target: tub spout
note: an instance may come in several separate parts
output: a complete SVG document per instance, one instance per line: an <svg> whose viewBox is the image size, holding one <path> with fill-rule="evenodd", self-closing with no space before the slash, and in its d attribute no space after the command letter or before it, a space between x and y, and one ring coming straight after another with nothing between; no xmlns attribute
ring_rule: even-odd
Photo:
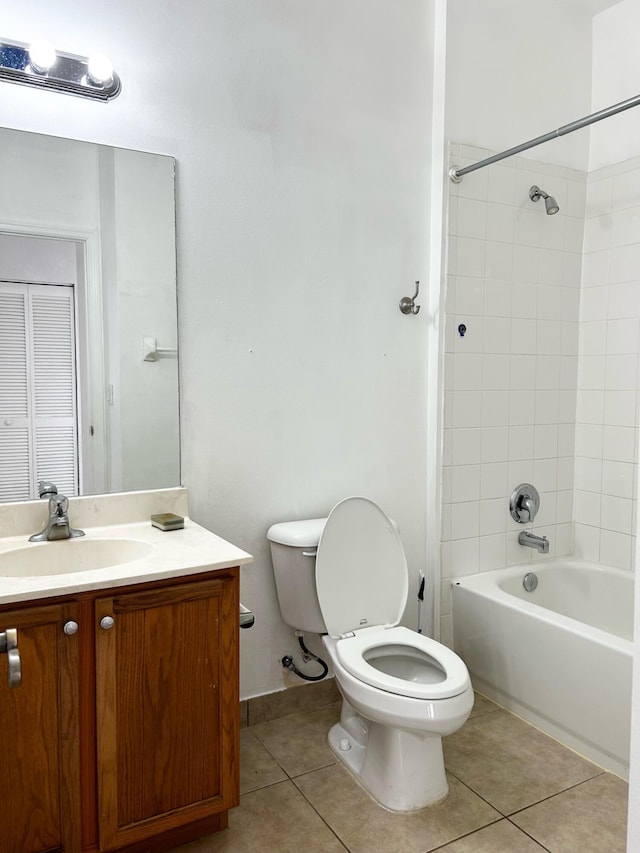
<svg viewBox="0 0 640 853"><path fill-rule="evenodd" d="M549 553L549 542L546 536L541 537L527 531L522 531L519 535L518 540L520 544L537 550L541 553L545 554Z"/></svg>

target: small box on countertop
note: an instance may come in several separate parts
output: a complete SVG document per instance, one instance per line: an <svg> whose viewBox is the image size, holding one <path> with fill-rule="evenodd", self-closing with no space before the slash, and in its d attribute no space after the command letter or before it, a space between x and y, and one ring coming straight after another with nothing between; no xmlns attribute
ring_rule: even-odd
<svg viewBox="0 0 640 853"><path fill-rule="evenodd" d="M184 518L173 513L163 513L151 515L151 522L153 526L163 531L177 530L184 528Z"/></svg>

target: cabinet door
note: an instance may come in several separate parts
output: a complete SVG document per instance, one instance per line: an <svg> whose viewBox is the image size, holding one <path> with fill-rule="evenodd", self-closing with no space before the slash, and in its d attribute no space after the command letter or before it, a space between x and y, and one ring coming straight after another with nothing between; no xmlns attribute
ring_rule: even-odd
<svg viewBox="0 0 640 853"><path fill-rule="evenodd" d="M62 628L66 622L77 618L75 605L53 605L0 613L0 631L17 628L23 682L18 687L8 688L6 655L0 655L0 778L2 782L0 814L0 853L43 853L47 851L77 853L80 849L79 721L78 702L79 634L67 636Z"/></svg>
<svg viewBox="0 0 640 853"><path fill-rule="evenodd" d="M227 570L223 577L139 592L129 592L96 600L97 709L99 825L101 851L127 845L227 810L238 803L238 747L239 733L238 668L238 570Z"/></svg>

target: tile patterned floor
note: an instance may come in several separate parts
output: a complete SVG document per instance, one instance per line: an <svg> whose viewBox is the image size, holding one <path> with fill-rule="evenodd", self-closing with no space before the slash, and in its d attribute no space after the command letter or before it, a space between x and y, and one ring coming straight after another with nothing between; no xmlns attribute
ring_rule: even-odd
<svg viewBox="0 0 640 853"><path fill-rule="evenodd" d="M450 791L443 803L408 814L394 814L379 807L334 757L325 741L328 728L339 717L339 703L314 711L302 711L245 728L241 733L241 805L230 813L229 829L175 849L172 853L380 853L618 853L625 852L627 785L478 694L471 718L459 732L445 740L444 748Z"/></svg>

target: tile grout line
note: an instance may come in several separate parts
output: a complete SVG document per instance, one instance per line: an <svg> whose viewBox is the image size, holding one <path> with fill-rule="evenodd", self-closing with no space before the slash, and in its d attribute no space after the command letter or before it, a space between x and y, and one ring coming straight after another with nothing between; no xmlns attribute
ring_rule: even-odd
<svg viewBox="0 0 640 853"><path fill-rule="evenodd" d="M528 805L509 813L510 814L504 815L509 819L529 809L539 805L544 802L548 801L565 793L580 787L602 776L610 775L615 777L615 774L611 774L604 770L599 770L601 771L586 779L582 780L559 791L544 797Z"/></svg>
<svg viewBox="0 0 640 853"><path fill-rule="evenodd" d="M334 829L327 821L296 783L296 779L317 771L311 770L294 777L290 777L290 780L296 789L314 812L346 851L349 853L353 853L350 849ZM324 765L327 766L334 766L335 762L330 765Z"/></svg>
<svg viewBox="0 0 640 853"><path fill-rule="evenodd" d="M608 774L608 772L602 769L597 773L590 777L560 790L533 802L514 811L506 813L502 812L497 806L463 780L445 765L445 770L453 777L476 796L500 814L502 818L508 819L526 810L574 789L604 775L611 775L615 777L615 774Z"/></svg>
<svg viewBox="0 0 640 853"><path fill-rule="evenodd" d="M276 781L245 792L241 796L247 795L259 790L264 790L286 782L291 783L295 789L302 797L343 848L348 853L352 853L346 845L333 828L318 811L312 803L296 783L296 779L310 774L327 767L334 766L335 762L305 771L294 776L290 775L270 751L266 745L254 733L254 737L273 759L285 775L286 779Z"/></svg>
<svg viewBox="0 0 640 853"><path fill-rule="evenodd" d="M543 850L547 853L554 853L550 849L543 844L526 830L516 824L508 817L504 818L513 826L537 844Z"/></svg>
<svg viewBox="0 0 640 853"><path fill-rule="evenodd" d="M503 812L487 799L472 788L470 785L460 778L445 765L446 772L448 773L473 794L484 802L497 812L500 816L500 818L506 818L507 816Z"/></svg>
<svg viewBox="0 0 640 853"><path fill-rule="evenodd" d="M462 835L458 836L435 848L425 851L425 853L437 853L440 851L445 850L447 846L451 844L472 836L480 832L489 827L501 822L501 821L506 819L502 814L499 817L483 826Z"/></svg>

